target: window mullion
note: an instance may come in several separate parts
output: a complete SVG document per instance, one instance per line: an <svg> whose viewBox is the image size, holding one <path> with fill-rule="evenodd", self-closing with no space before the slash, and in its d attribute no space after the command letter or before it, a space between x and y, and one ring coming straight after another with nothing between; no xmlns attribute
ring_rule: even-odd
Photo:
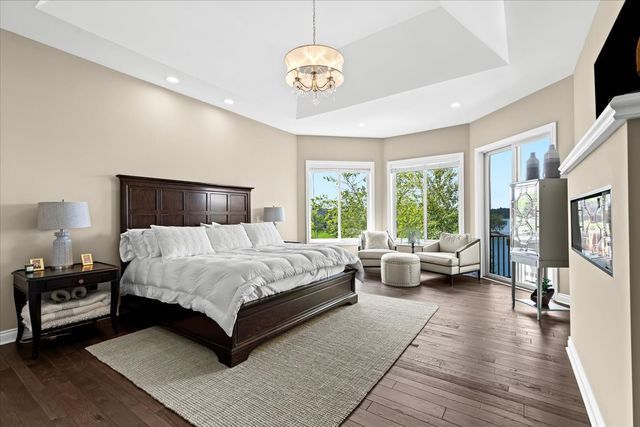
<svg viewBox="0 0 640 427"><path fill-rule="evenodd" d="M341 232L341 187L342 173L338 173L338 189L337 187L338 193L338 239L342 239Z"/></svg>
<svg viewBox="0 0 640 427"><path fill-rule="evenodd" d="M423 217L424 239L428 241L428 229L427 208L428 203L427 198L427 173L428 169L424 169L423 172Z"/></svg>

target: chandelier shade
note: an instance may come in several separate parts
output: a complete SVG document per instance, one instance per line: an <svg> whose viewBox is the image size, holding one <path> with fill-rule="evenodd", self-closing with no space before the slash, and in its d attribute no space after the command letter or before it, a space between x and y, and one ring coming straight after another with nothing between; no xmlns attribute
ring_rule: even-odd
<svg viewBox="0 0 640 427"><path fill-rule="evenodd" d="M334 94L336 90L344 81L343 71L344 57L337 49L324 45L316 44L316 10L315 6L316 0L313 0L313 43L296 47L285 55L285 62L287 69L285 80L297 95L311 95L313 104L318 106L319 100L319 94L326 95Z"/></svg>
<svg viewBox="0 0 640 427"><path fill-rule="evenodd" d="M344 77L342 72L344 61L342 54L336 49L323 45L313 44L300 46L288 52L285 57L285 63L287 67L286 83L291 86L297 91L306 92L332 92L344 82Z"/></svg>

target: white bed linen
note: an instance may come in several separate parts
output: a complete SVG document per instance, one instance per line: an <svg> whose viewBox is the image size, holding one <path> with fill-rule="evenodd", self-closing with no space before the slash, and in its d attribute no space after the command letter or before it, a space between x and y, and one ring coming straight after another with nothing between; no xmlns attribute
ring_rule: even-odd
<svg viewBox="0 0 640 427"><path fill-rule="evenodd" d="M185 308L203 313L218 323L227 334L231 336L238 312L243 303L267 296L322 279L338 273L348 266L357 270L356 276L359 281L363 278L362 264L356 255L340 247L324 245L287 244L234 250L228 252L164 260L158 257L154 258L134 259L125 270L121 280L121 290L124 295L130 294L158 300L167 303L176 303Z"/></svg>

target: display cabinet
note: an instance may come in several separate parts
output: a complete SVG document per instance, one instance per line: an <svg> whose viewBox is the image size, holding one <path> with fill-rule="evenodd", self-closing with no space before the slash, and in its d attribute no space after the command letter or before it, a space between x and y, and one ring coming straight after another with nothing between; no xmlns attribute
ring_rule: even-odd
<svg viewBox="0 0 640 427"><path fill-rule="evenodd" d="M512 304L514 308L517 301L537 308L539 319L542 311L549 310L566 310L567 308L552 302L546 307L542 307L542 298L538 298L537 304L528 299L515 299L516 273L517 263L528 265L537 269L537 283L538 295L542 295L541 284L547 268L557 268L568 267L568 214L567 183L566 179L557 179L539 179L520 182L511 185L511 247L510 254L512 266Z"/></svg>

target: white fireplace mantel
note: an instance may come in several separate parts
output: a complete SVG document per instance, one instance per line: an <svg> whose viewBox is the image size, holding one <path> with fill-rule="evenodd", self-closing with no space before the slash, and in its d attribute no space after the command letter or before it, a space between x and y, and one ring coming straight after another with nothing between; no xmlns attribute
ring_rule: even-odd
<svg viewBox="0 0 640 427"><path fill-rule="evenodd" d="M576 145L559 168L561 175L565 176L602 144L618 129L628 120L640 118L640 92L627 94L614 97L609 104L590 128Z"/></svg>

